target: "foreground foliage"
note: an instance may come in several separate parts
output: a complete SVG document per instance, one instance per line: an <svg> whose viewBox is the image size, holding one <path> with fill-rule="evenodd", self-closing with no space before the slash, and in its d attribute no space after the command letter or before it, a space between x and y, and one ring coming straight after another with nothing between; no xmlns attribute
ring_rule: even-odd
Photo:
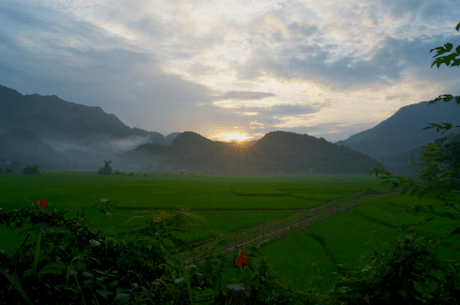
<svg viewBox="0 0 460 305"><path fill-rule="evenodd" d="M138 235L135 241L126 241L86 221L83 213L75 218L64 217L65 211L49 211L48 201L42 199L34 202L32 207L0 211L0 223L11 229L23 228L24 241L19 248L0 251L0 303L33 304L229 304L225 273L234 269L234 280L244 284L246 289L246 304L374 304L389 304L401 301L411 304L425 303L430 304L455 303L460 299L459 278L460 266L455 260L441 262L437 257L435 242L414 233L387 245L385 252L373 252L374 262L355 272L344 272L343 278L328 292L316 290L314 283L307 291L300 291L286 279L281 279L255 247L248 244L244 251L228 253L215 253L211 248L204 256L204 260L200 263L186 265L175 248L182 244L169 233L204 220L184 206L175 215L163 212L153 213L147 220L144 232L149 235Z"/></svg>

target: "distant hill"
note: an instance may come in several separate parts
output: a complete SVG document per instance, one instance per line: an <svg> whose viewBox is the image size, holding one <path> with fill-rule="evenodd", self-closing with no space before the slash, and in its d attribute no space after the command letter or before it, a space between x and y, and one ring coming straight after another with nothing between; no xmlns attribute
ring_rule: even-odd
<svg viewBox="0 0 460 305"><path fill-rule="evenodd" d="M168 170L194 172L204 172L208 171L218 173L238 174L261 173L283 173L302 174L309 173L332 174L360 174L367 173L374 167L383 167L383 165L363 154L352 150L346 147L340 147L325 140L306 135L278 131L269 133L253 144L245 146L237 144L229 145L216 141L212 141L192 132L185 132L176 137L170 146L155 144L145 144L135 149L130 153L140 153L162 158L162 161L157 170Z"/></svg>
<svg viewBox="0 0 460 305"><path fill-rule="evenodd" d="M43 142L34 134L26 129L20 128L5 134L0 134L0 146L1 150L0 155L0 159L12 160L21 162L24 165L28 164L31 165L37 163L42 168L65 168L70 166L71 160L62 154L56 151L49 145Z"/></svg>
<svg viewBox="0 0 460 305"><path fill-rule="evenodd" d="M432 143L441 136L435 129L421 130L431 123L450 123L454 125L460 125L460 106L453 101L446 103L441 101L431 105L426 102L405 106L401 108L391 117L383 121L373 128L351 136L347 140L337 142L334 144L347 146L354 150L367 154L387 167L393 169L410 167L409 157L415 153L416 159L421 147L428 143ZM457 127L445 133L443 137L459 132Z"/></svg>
<svg viewBox="0 0 460 305"><path fill-rule="evenodd" d="M0 159L13 160L23 163L38 163L42 168L77 169L94 169L103 165L104 158L111 157L118 160L120 165L125 164L127 160L120 160L116 153L126 151L145 143L160 143L164 145L170 144L179 133L173 133L166 137L159 133L146 131L138 128L130 128L120 121L115 115L106 113L99 107L93 107L72 103L61 99L55 95L49 96L41 96L37 94L23 95L13 89L0 85ZM134 159L130 164L142 165Z"/></svg>
<svg viewBox="0 0 460 305"><path fill-rule="evenodd" d="M136 142L170 144L175 135L171 135L167 138L160 133L147 131L137 128L130 128L120 121L115 115L106 113L99 107L93 107L72 103L61 99L55 95L49 96L41 96L37 94L23 95L12 89L0 85L0 131L6 132L21 128L31 131L44 141L51 144L67 142L96 149L102 145L106 148L115 150L119 149L123 150L122 146L117 144L117 140L126 139Z"/></svg>

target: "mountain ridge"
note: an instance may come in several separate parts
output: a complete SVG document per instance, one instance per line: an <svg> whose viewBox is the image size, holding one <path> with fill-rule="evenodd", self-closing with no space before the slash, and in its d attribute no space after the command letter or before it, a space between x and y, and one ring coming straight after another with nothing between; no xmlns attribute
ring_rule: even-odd
<svg viewBox="0 0 460 305"><path fill-rule="evenodd" d="M250 145L241 145L236 143L229 145L217 141L213 141L192 132L184 132L175 139L171 145L167 146L159 144L145 144L128 153L140 153L162 158L156 170L163 171L210 172L232 174L276 173L303 174L315 173L320 174L363 174L375 167L383 168L383 165L363 154L352 150L346 147L340 147L323 139L318 139L308 135L281 131L269 132L263 137Z"/></svg>
<svg viewBox="0 0 460 305"><path fill-rule="evenodd" d="M385 165L386 167L394 169L410 167L409 157L413 154L418 156L417 152L421 150L421 147L429 143L434 143L435 140L442 136L434 129L422 130L431 123L435 123L439 124L448 122L454 125L460 125L460 106L454 102L442 103L440 102L430 105L426 101L415 104L408 105L400 108L395 114L380 123L374 127L351 136L345 140L336 142L334 144L347 146L354 150L359 151L368 155ZM458 128L453 128L445 133L442 137L458 133Z"/></svg>

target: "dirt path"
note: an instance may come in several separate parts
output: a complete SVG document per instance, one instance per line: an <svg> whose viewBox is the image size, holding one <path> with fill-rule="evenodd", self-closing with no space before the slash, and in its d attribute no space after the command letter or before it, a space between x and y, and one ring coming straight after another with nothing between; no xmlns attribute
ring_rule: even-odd
<svg viewBox="0 0 460 305"><path fill-rule="evenodd" d="M306 210L302 210L298 213L280 218L263 224L237 231L228 235L223 238L233 240L231 236L235 236L234 243L231 245L228 244L223 247L215 247L213 253L216 251L229 253L235 249L240 249L247 244L252 243L259 242L259 246L264 243L271 241L278 240L286 236L290 233L298 232L318 222L350 210L355 207L365 202L388 197L394 196L400 193L400 190L393 190L374 194L370 194L365 191L359 192L346 197L330 201L320 206ZM207 240L192 244L191 248L201 250L204 248L209 249L214 247L208 244L216 241L212 238ZM193 255L193 252L187 251L180 252L186 257L185 262L189 263L193 261L202 261L202 254ZM280 222L288 218L298 217L299 218L293 221L273 230L269 230L270 224ZM252 233L262 229L262 233L249 238L238 240L238 236L244 236L247 232Z"/></svg>

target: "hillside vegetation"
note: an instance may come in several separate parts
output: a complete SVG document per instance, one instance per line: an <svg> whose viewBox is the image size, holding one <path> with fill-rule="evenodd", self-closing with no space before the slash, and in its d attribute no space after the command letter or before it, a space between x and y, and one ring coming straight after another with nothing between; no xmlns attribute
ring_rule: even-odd
<svg viewBox="0 0 460 305"><path fill-rule="evenodd" d="M372 167L384 167L368 156L345 147L340 147L323 139L319 139L311 136L287 132L278 131L269 133L259 140L251 144L242 144L234 143L230 145L220 142L212 141L192 132L185 132L176 137L170 146L166 146L158 144L144 144L132 152L139 152L165 159L159 165L159 170L167 169L184 170L188 172L207 172L233 174L276 173L303 174L359 174L368 173Z"/></svg>

